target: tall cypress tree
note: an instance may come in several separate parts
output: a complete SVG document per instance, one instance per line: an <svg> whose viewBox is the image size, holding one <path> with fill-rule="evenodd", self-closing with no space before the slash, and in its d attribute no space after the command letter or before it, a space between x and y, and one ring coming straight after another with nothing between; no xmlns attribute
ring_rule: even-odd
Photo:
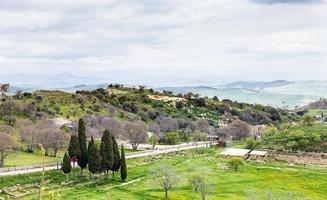
<svg viewBox="0 0 327 200"><path fill-rule="evenodd" d="M121 170L120 168L121 178L122 180L126 180L127 176L127 169L125 156L123 144L121 147Z"/></svg>
<svg viewBox="0 0 327 200"><path fill-rule="evenodd" d="M63 164L62 169L64 173L65 173L67 177L67 182L68 180L68 176L70 172L71 174L72 169L71 162L70 158L67 152L66 152L63 159Z"/></svg>
<svg viewBox="0 0 327 200"><path fill-rule="evenodd" d="M72 135L70 141L68 151L70 158L74 165L75 168L75 162L79 159L81 155L81 151L80 151L78 139L76 135Z"/></svg>
<svg viewBox="0 0 327 200"><path fill-rule="evenodd" d="M109 170L111 170L113 166L114 160L113 145L111 133L107 130L105 130L103 135L101 139L100 152L102 164L102 169L105 173L107 179L108 177Z"/></svg>
<svg viewBox="0 0 327 200"><path fill-rule="evenodd" d="M81 174L83 173L83 169L87 167L88 161L88 151L87 147L86 134L85 123L83 119L81 118L79 119L78 130L78 138L81 154L80 158L78 160L78 165L80 166L81 170Z"/></svg>
<svg viewBox="0 0 327 200"><path fill-rule="evenodd" d="M115 172L117 172L120 168L120 153L118 149L118 145L115 137L112 134L113 150L114 155L114 159L113 168L112 166L111 170L113 174L113 179L114 177Z"/></svg>
<svg viewBox="0 0 327 200"><path fill-rule="evenodd" d="M91 136L91 140L88 144L88 154L90 154L90 148L93 147L91 146L95 144L93 137L94 136Z"/></svg>
<svg viewBox="0 0 327 200"><path fill-rule="evenodd" d="M91 142L89 144L89 154L88 167L89 171L93 174L97 173L101 171L101 156L98 148L96 144L92 143L92 139Z"/></svg>

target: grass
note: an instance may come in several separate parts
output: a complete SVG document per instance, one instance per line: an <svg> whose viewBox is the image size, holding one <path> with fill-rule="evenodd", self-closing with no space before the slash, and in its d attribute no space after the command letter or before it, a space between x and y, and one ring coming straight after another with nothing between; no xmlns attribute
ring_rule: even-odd
<svg viewBox="0 0 327 200"><path fill-rule="evenodd" d="M313 116L321 116L322 112L326 117L327 113L327 109L309 109L307 114Z"/></svg>
<svg viewBox="0 0 327 200"><path fill-rule="evenodd" d="M5 161L5 166L3 167L13 167L31 165L38 165L42 163L42 158L41 154L37 153L38 152L34 153L21 152L17 151L19 152L11 152ZM45 162L48 163L56 163L57 161L61 161L61 159L58 155L58 157L45 157Z"/></svg>
<svg viewBox="0 0 327 200"><path fill-rule="evenodd" d="M14 152L10 153L8 157L6 158L4 167L17 167L21 166L38 165L42 164L42 157L41 153L36 150L35 151L34 153L30 153L19 151ZM63 157L64 153L63 151L59 151L57 157L53 157L47 156L45 158L45 163L48 164L52 164L57 162L61 162ZM125 148L125 153L127 154L129 153L133 153L138 152L138 150L126 149Z"/></svg>
<svg viewBox="0 0 327 200"><path fill-rule="evenodd" d="M47 179L51 180L49 185L58 187L47 191L44 199L48 199L47 196L50 192L59 192L61 199L107 199L108 194L112 199L147 200L163 199L164 193L160 187L149 174L149 170L153 169L157 166L162 165L170 166L176 173L179 179L178 183L173 191L169 191L169 200L200 199L200 194L192 191L192 189L188 182L190 175L199 171L208 173L209 193L206 199L231 199L235 200L252 199L267 199L267 196L274 196L278 199L304 199L321 200L325 199L327 192L327 169L317 168L306 166L291 166L284 163L272 163L260 164L252 162L247 164L238 172L234 172L227 170L222 170L222 167L226 165L227 160L219 156L216 150L211 149L209 150L195 150L167 155L160 155L152 157L128 160L128 168L129 174L127 182L145 177L145 178L134 183L111 189L111 186L123 184L117 175L115 180L103 181L103 179L98 185L86 178L82 181L76 178L74 182L68 185L59 185L65 180L65 176L61 172L53 171L46 173ZM39 180L39 173L9 177L0 177L0 187L6 187L18 184L23 185L28 183L32 183ZM31 195L23 199L35 199L35 195Z"/></svg>

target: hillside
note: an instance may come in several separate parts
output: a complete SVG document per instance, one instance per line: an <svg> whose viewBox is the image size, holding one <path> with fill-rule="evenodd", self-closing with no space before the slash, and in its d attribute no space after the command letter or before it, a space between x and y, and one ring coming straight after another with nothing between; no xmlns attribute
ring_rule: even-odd
<svg viewBox="0 0 327 200"><path fill-rule="evenodd" d="M76 133L78 119L82 118L86 121L88 137L100 138L104 129L108 129L122 140L129 141L128 126L147 132L155 133L159 143L164 144L173 144L187 142L193 140L205 140L208 133L225 137L223 128L238 119L244 121L246 127L260 125L277 126L282 123L286 123L298 120L300 117L285 110L273 108L274 107L235 102L227 99L220 100L216 98L203 98L191 93L176 96L167 91L159 92L142 87L132 88L116 84L94 90L81 90L71 93L60 91L39 90L32 93L18 93L12 96L3 96L0 105L0 132L9 133L19 145L20 149L33 152L38 143L48 144L49 154L51 148L56 156L59 149L67 145L67 138L69 134ZM147 143L148 134L140 142ZM48 143L49 137L55 136L52 142ZM55 145L59 143L59 148Z"/></svg>
<svg viewBox="0 0 327 200"><path fill-rule="evenodd" d="M187 92L197 93L203 96L213 97L216 96L222 99L229 99L235 101L253 104L257 103L265 105L276 106L282 108L291 108L300 107L312 102L319 100L321 98L327 97L327 81L295 81L279 80L267 82L252 82L240 81L228 83L220 83L212 81L209 83L203 80L199 80L191 84L183 83L189 86L156 87L155 84L151 87L158 91L171 91L176 95L189 93ZM35 91L39 88L69 92L74 92L78 90L93 90L106 87L105 81L97 80L92 82L93 78L76 76L65 74L63 76L54 74L54 75L40 79L39 82L33 82L33 78L26 75L18 75L14 80L16 80L10 90L11 95L20 90L24 92L31 92ZM55 81L49 82L48 79L55 80L57 76L66 81L57 82ZM32 82L28 83L22 84L19 80L25 80L25 76ZM176 80L172 80L171 86L177 83ZM3 79L7 81L9 77Z"/></svg>
<svg viewBox="0 0 327 200"><path fill-rule="evenodd" d="M75 88L88 89L86 90L78 90L74 93L66 92L58 90L38 90L32 93L27 92L14 95L10 99L3 101L2 106L10 102L11 108L16 106L19 107L31 107L27 116L16 109L11 112L19 118L24 117L39 117L43 116L52 117L60 117L70 119L77 119L86 115L95 114L101 114L106 115L113 114L108 110L111 106L115 108L120 118L125 119L127 114L142 119L143 121L150 122L156 119L159 115L168 116L175 118L182 118L194 120L198 118L206 118L214 124L221 120L228 114L235 117L239 117L244 113L252 113L252 115L260 113L265 114L271 119L263 122L267 124L274 123L279 123L283 121L293 119L294 116L282 110L267 106L263 106L236 102L225 99L221 99L223 100L198 97L190 93L183 96L175 95L167 91L161 92L156 92L152 89L123 87L120 85L111 85L106 89L100 88L95 90L87 90L91 88L83 85ZM254 121L253 124L262 124L258 121ZM279 116L272 116L274 114Z"/></svg>

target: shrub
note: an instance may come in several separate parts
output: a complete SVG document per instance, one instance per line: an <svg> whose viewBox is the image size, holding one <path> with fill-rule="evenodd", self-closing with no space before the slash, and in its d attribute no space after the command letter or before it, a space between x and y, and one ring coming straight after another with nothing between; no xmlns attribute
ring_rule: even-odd
<svg viewBox="0 0 327 200"><path fill-rule="evenodd" d="M244 161L242 159L238 158L232 158L232 159L228 161L228 164L230 168L234 171L239 171L240 167L243 166L244 166Z"/></svg>
<svg viewBox="0 0 327 200"><path fill-rule="evenodd" d="M166 134L165 139L165 143L170 145L174 145L178 143L178 133L174 132L170 132Z"/></svg>
<svg viewBox="0 0 327 200"><path fill-rule="evenodd" d="M254 138L250 137L251 138L247 138L245 141L245 145L243 146L247 149L251 149L251 150L255 149L258 144L258 143Z"/></svg>

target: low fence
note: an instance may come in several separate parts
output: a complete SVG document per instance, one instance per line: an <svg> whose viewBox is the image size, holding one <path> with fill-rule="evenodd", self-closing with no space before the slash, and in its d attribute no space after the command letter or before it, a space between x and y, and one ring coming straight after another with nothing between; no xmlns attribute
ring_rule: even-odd
<svg viewBox="0 0 327 200"><path fill-rule="evenodd" d="M0 168L0 173L16 171L28 170L32 169L41 168L44 166L41 164L37 164L39 165L32 165L22 166L12 167ZM48 167L57 167L58 170L61 169L62 163L60 162L55 163L51 162L52 163L45 163L45 167L47 168Z"/></svg>

